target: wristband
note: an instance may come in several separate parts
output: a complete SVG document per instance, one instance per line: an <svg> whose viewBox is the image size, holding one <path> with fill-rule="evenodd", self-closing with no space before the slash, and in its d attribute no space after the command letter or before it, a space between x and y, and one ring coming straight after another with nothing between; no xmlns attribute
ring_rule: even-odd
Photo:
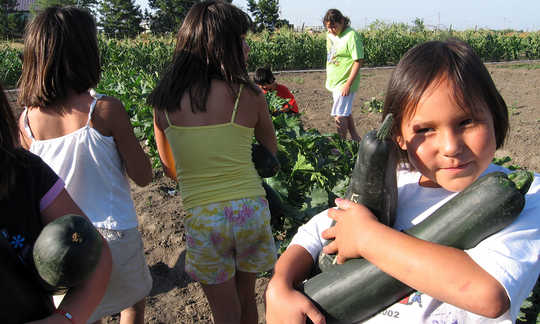
<svg viewBox="0 0 540 324"><path fill-rule="evenodd" d="M58 313L62 315L67 319L68 319L70 323L75 324L74 319L73 321L73 316L68 312L60 308L54 310L55 313Z"/></svg>

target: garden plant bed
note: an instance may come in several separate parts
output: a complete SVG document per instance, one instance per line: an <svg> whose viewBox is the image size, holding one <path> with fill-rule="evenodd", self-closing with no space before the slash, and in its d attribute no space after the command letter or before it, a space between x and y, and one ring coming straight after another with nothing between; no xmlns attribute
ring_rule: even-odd
<svg viewBox="0 0 540 324"><path fill-rule="evenodd" d="M199 285L191 280L183 270L185 254L185 240L183 224L183 212L181 199L175 191L175 183L162 175L161 169L154 170L154 181L146 187L142 188L133 185L132 191L140 223L140 230L144 239L146 257L154 280L153 288L147 300L146 323L211 323L210 309ZM540 88L540 69L532 64L523 66L515 64L489 64L488 68L509 108L511 128L504 147L496 153L497 157L511 156L510 164L527 168L539 172L540 168ZM297 99L305 128L314 128L323 133L335 132L335 125L329 114L332 102L331 94L324 88L325 72L314 72L280 73L276 75L277 81L288 86ZM366 101L376 98L382 100L392 68L361 69L361 87L356 97L353 112L355 123L360 134L364 134L368 131L377 128L381 120L381 113L362 111ZM257 298L259 310L259 323L264 323L264 306L263 301L264 291L269 275L259 277L257 284ZM120 318L116 315L105 318L104 323L118 323Z"/></svg>

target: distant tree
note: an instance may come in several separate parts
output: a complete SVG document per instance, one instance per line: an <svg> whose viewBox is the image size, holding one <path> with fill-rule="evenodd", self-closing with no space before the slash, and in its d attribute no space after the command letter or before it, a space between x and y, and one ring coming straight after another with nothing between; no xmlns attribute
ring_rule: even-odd
<svg viewBox="0 0 540 324"><path fill-rule="evenodd" d="M60 6L76 6L88 9L95 16L98 4L98 0L36 0L30 8L31 16L35 16L38 12L48 7L57 5Z"/></svg>
<svg viewBox="0 0 540 324"><path fill-rule="evenodd" d="M171 32L174 33L179 29L189 9L195 4L202 1L200 0L149 0L148 5L155 11L148 17L150 24L150 28L153 33L159 34ZM232 3L232 0L225 0L225 2Z"/></svg>
<svg viewBox="0 0 540 324"><path fill-rule="evenodd" d="M413 22L413 26L411 29L412 32L421 32L425 31L425 29L424 20L420 18L417 17Z"/></svg>
<svg viewBox="0 0 540 324"><path fill-rule="evenodd" d="M141 25L143 18L139 5L135 5L134 0L102 0L99 11L100 11L100 18L98 24L103 30L105 34L111 37L121 38L128 37L135 37L145 29Z"/></svg>
<svg viewBox="0 0 540 324"><path fill-rule="evenodd" d="M7 38L20 37L23 31L25 22L25 18L23 14L14 10L17 5L17 0L0 0L0 36Z"/></svg>
<svg viewBox="0 0 540 324"><path fill-rule="evenodd" d="M248 0L248 10L254 19L254 22L256 26L256 30L259 31L266 29L271 31L284 25L289 25L288 21L279 19L279 0L261 0L257 1L253 0Z"/></svg>

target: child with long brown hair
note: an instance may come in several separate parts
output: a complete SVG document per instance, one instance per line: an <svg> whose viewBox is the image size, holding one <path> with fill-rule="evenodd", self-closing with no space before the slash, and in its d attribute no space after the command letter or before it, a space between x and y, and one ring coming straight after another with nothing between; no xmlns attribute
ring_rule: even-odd
<svg viewBox="0 0 540 324"><path fill-rule="evenodd" d="M85 215L72 199L64 187L64 182L37 156L20 147L17 123L3 89L0 84L0 167L2 171L0 175L0 234L9 240L19 260L4 261L16 264L21 259L27 267L33 264L32 247L43 227L50 222L67 214ZM37 315L53 312L50 316L31 323L59 323L71 317L73 321L84 323L98 304L104 294L111 271L111 255L107 244L103 244L102 253L97 268L89 278L79 286L70 289L56 311L50 296L43 298L44 312L35 308L24 310L25 305L31 304L31 300L17 300L18 293L7 297L2 301L2 319L15 318L22 320L38 319ZM21 276L27 276L28 287L34 287L37 296L42 289L34 272L29 271ZM3 271L3 280L17 280L7 277Z"/></svg>
<svg viewBox="0 0 540 324"><path fill-rule="evenodd" d="M276 137L264 96L248 76L245 60L249 49L244 38L252 23L247 14L234 6L222 1L205 1L192 6L178 32L176 48L171 63L147 101L154 107L154 120L155 138L165 173L179 183L186 216L184 221L187 243L185 266L187 273L201 284L211 307L215 323L258 323L255 296L256 273L271 269L276 259L276 250L270 226L270 214L263 187L251 159L251 145L254 137L274 154L277 150Z"/></svg>
<svg viewBox="0 0 540 324"><path fill-rule="evenodd" d="M90 320L99 322L102 317L121 312L122 323L144 323L145 298L151 290L152 281L144 255L142 238L137 228L138 224L128 177L141 186L147 185L152 179L152 170L149 160L135 136L127 112L119 100L96 93L92 90L100 80L100 64L95 21L88 11L75 7L49 7L34 18L27 28L25 35L24 60L22 75L19 85L19 103L27 108L21 115L19 124L22 145L41 157L65 181L67 190L96 227L108 241L113 255L113 271L106 294Z"/></svg>

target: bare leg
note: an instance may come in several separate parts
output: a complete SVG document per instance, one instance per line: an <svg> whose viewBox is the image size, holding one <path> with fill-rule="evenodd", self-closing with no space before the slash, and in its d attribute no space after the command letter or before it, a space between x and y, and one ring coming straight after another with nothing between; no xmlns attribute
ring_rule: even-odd
<svg viewBox="0 0 540 324"><path fill-rule="evenodd" d="M241 303L237 294L237 289L236 278L234 277L221 284L211 285L201 284L203 290L206 296L211 308L215 324L236 324L240 323L241 317Z"/></svg>
<svg viewBox="0 0 540 324"><path fill-rule="evenodd" d="M336 124L337 132L343 140L347 138L348 126L348 121L345 119L348 117L342 116L334 116L335 124Z"/></svg>
<svg viewBox="0 0 540 324"><path fill-rule="evenodd" d="M237 271L236 275L237 291L241 306L241 310L242 314L240 323L245 324L258 324L258 314L256 301L255 294L255 290L256 274L254 273L243 272Z"/></svg>
<svg viewBox="0 0 540 324"><path fill-rule="evenodd" d="M347 127L352 139L353 140L358 142L361 140L361 136L359 136L354 123L354 120L351 113L351 115L347 116L347 123L348 127Z"/></svg>
<svg viewBox="0 0 540 324"><path fill-rule="evenodd" d="M120 319L120 324L144 324L145 299L143 299L138 302L132 306L125 309L121 312Z"/></svg>

